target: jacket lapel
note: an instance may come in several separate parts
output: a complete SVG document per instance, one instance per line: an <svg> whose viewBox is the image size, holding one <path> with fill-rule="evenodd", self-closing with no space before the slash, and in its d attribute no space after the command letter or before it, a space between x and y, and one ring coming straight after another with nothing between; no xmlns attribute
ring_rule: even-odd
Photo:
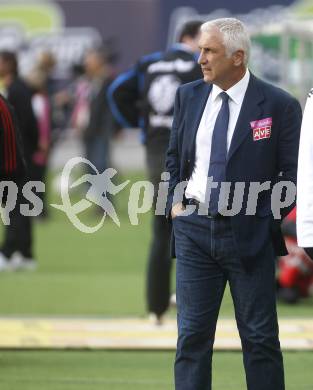
<svg viewBox="0 0 313 390"><path fill-rule="evenodd" d="M190 156L195 154L195 141L197 132L199 125L207 100L213 86L204 82L203 83L195 87L193 95L190 96L188 104L188 114L186 118L187 131L189 142L189 152Z"/></svg>
<svg viewBox="0 0 313 390"><path fill-rule="evenodd" d="M251 133L251 129L250 122L259 118L262 112L262 108L260 104L264 99L263 95L258 87L258 81L254 75L250 74L250 80L248 86L241 108L237 122L235 128L227 158L227 162L229 161L235 152L247 136Z"/></svg>

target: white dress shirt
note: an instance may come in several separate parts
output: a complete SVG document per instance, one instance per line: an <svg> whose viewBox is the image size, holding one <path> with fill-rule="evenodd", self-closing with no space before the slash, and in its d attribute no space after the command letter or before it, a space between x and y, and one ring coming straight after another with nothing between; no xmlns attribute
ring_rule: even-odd
<svg viewBox="0 0 313 390"><path fill-rule="evenodd" d="M313 247L313 95L310 93L305 106L301 130L299 156L298 164L297 191L297 235L298 245L301 247Z"/></svg>
<svg viewBox="0 0 313 390"><path fill-rule="evenodd" d="M222 104L222 100L219 94L224 91L220 87L213 85L212 89L207 101L199 126L196 137L196 144L195 165L190 179L187 186L185 194L186 198L193 198L203 202L205 201L205 197L210 160L212 136L215 123ZM243 78L225 92L229 95L229 114L230 112L227 136L227 152L229 149L242 104L248 85L250 77L250 73L248 68Z"/></svg>

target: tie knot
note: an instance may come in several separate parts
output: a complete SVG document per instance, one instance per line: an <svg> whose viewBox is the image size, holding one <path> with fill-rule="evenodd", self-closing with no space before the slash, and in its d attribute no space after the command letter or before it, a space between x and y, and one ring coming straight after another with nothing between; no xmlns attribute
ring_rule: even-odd
<svg viewBox="0 0 313 390"><path fill-rule="evenodd" d="M220 95L221 98L223 103L227 102L229 98L229 95L225 92L221 92Z"/></svg>

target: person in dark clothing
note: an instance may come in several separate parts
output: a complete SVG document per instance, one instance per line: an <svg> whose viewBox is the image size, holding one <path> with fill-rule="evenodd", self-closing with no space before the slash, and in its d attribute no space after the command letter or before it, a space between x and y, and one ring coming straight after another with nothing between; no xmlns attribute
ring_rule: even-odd
<svg viewBox="0 0 313 390"><path fill-rule="evenodd" d="M202 77L201 69L197 63L198 41L200 21L192 21L185 24L180 33L179 42L171 47L168 51L155 53L142 57L134 67L125 73L121 74L112 84L109 89L108 100L115 118L123 127L141 127L143 131L143 139L146 151L146 159L149 177L155 188L155 203L161 174L165 169L165 156L168 145L172 123L174 106L174 100L177 88L182 84L193 81ZM164 216L155 215L153 219L153 234L148 262L146 294L148 311L157 324L161 324L164 314L169 307L171 262L169 245L170 237L170 228Z"/></svg>
<svg viewBox="0 0 313 390"><path fill-rule="evenodd" d="M26 81L31 89L33 94L32 99L32 106L37 121L38 133L38 147L36 152L32 157L32 166L31 179L35 181L39 181L45 184L46 191L38 193L38 197L41 199L43 207L41 214L39 216L41 220L45 220L49 217L47 201L46 195L47 191L47 175L48 161L51 143L51 132L52 128L51 124L51 100L48 94L48 81L46 73L37 66L27 76Z"/></svg>
<svg viewBox="0 0 313 390"><path fill-rule="evenodd" d="M5 227L4 240L1 248L0 257L3 265L2 270L6 269L5 265L12 270L19 269L33 269L37 263L33 260L32 243L32 228L31 217L23 216L20 212L20 204L26 202L22 195L22 189L24 185L29 179L31 171L32 161L32 157L37 148L38 140L38 132L36 120L33 111L31 101L32 95L31 91L24 81L19 78L17 59L15 53L3 51L0 54L0 76L4 85L7 99L14 109L18 126L20 131L26 165L26 169L25 173L17 176L16 181L18 188L18 193L16 206L12 212L10 224Z"/></svg>
<svg viewBox="0 0 313 390"><path fill-rule="evenodd" d="M17 180L25 175L25 162L20 134L15 114L13 108L4 97L0 94L0 149L0 181Z"/></svg>
<svg viewBox="0 0 313 390"><path fill-rule="evenodd" d="M82 130L82 135L85 148L86 158L95 166L99 173L103 173L103 171L109 167L110 155L110 143L114 125L114 120L112 114L106 101L106 96L108 88L112 81L111 71L111 65L109 62L109 54L104 47L90 49L86 54L84 60L84 65L86 80L89 85L87 96L89 114L87 123ZM102 198L103 188L93 188L94 192L95 200ZM103 209L97 209L102 215ZM90 173L93 174L95 172L90 168Z"/></svg>
<svg viewBox="0 0 313 390"><path fill-rule="evenodd" d="M109 66L106 56L106 51L101 49L93 49L88 52L85 57L84 63L86 75L90 83L89 108L89 121L83 133L86 149L86 156L97 168L101 173L108 167L109 153L109 143L113 122L113 118L108 106L105 106L107 89L111 82Z"/></svg>

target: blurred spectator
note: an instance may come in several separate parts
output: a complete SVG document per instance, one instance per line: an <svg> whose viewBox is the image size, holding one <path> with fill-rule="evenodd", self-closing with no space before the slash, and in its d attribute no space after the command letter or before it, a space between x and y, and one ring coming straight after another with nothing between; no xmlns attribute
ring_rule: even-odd
<svg viewBox="0 0 313 390"><path fill-rule="evenodd" d="M90 117L90 106L89 101L91 89L91 82L87 78L84 72L83 66L78 74L78 69L76 66L76 78L72 85L73 90L71 95L74 100L74 103L71 115L70 122L70 127L74 129L80 137L88 125Z"/></svg>
<svg viewBox="0 0 313 390"><path fill-rule="evenodd" d="M301 298L305 298L313 295L313 263L302 248L297 245L296 230L296 207L284 220L282 224L282 232L284 236L289 255L278 258L277 278L278 290L278 298L288 303L296 303Z"/></svg>
<svg viewBox="0 0 313 390"><path fill-rule="evenodd" d="M0 181L13 181L18 183L25 175L25 162L22 144L17 121L11 106L4 97L0 94L0 148ZM8 188L2 186L0 196L0 203L4 208L8 200ZM6 257L0 252L0 271L5 271L8 267L8 262ZM1 215L2 219L3 215Z"/></svg>
<svg viewBox="0 0 313 390"><path fill-rule="evenodd" d="M56 92L53 97L53 104L56 112L58 112L58 118L62 117L61 121L65 127L72 129L78 134L81 135L81 131L86 127L89 116L89 86L90 82L86 78L83 64L74 64L71 70L71 75L67 86ZM81 116L85 118L83 122L79 120L76 123L76 115L80 116L80 99L82 99L80 91L80 84L82 83L86 86L86 90L84 94L84 110L87 114Z"/></svg>
<svg viewBox="0 0 313 390"><path fill-rule="evenodd" d="M170 50L163 53L155 53L142 57L134 67L117 78L110 87L108 96L112 111L122 126L127 127L142 127L146 149L146 158L149 176L155 188L155 203L161 174L165 169L165 156L168 145L173 116L175 94L177 89L180 85L203 77L200 67L197 63L197 56L200 21L187 22L183 27L179 37L179 43L175 44ZM162 323L163 314L168 310L170 294L170 277L171 263L169 243L170 239L170 227L164 216L155 215L153 222L153 235L148 262L147 279L147 304L150 317L158 324Z"/></svg>
<svg viewBox="0 0 313 390"><path fill-rule="evenodd" d="M25 164L23 148L21 140L21 136L19 130L16 117L12 109L12 107L4 97L0 94L0 112L1 110L0 120L0 181L20 180L25 174ZM5 203L6 199L6 194L0 194L4 197L0 198L0 202ZM4 265L0 258L0 269Z"/></svg>
<svg viewBox="0 0 313 390"><path fill-rule="evenodd" d="M108 87L112 81L111 74L111 67L108 61L108 54L104 48L94 48L87 52L84 59L84 65L87 79L89 82L89 88L85 84L86 91L82 91L84 98L88 93L89 113L85 111L85 117L86 125L82 132L82 136L85 147L86 157L96 168L101 173L109 167L110 155L110 141L114 126L114 120L110 110L106 102L106 98ZM102 188L95 188L95 197L102 197ZM90 173L94 173L92 170Z"/></svg>
<svg viewBox="0 0 313 390"><path fill-rule="evenodd" d="M48 158L50 145L51 127L51 107L48 92L47 76L40 68L36 68L28 75L27 79L28 83L33 90L32 105L37 121L39 136L38 149L33 156L32 161L33 165L31 175L31 180L40 181L46 184L46 175ZM39 218L47 218L48 214L45 195L47 191L47 186L46 191L38 194L43 203L43 210Z"/></svg>
<svg viewBox="0 0 313 390"><path fill-rule="evenodd" d="M50 98L56 91L56 89L54 80L52 76L56 65L56 60L53 54L49 51L44 51L39 54L39 56L35 68L45 79L45 92Z"/></svg>
<svg viewBox="0 0 313 390"><path fill-rule="evenodd" d="M32 269L37 265L33 257L33 245L32 224L31 217L23 216L20 212L20 204L26 202L22 195L22 187L28 181L32 171L32 160L38 145L38 132L36 120L33 112L31 100L32 96L30 88L18 77L18 68L17 59L15 53L3 51L0 54L0 77L5 89L5 94L9 102L13 107L17 117L17 121L21 134L22 141L24 149L27 172L23 177L18 178L17 183L19 189L16 206L11 213L11 225L5 226L4 235L4 240L0 254L0 262L3 266L1 270L8 268L13 269Z"/></svg>
<svg viewBox="0 0 313 390"><path fill-rule="evenodd" d="M45 80L45 95L49 98L50 112L50 121L51 133L50 135L51 143L50 147L54 141L56 141L61 131L64 127L66 121L66 117L63 111L56 103L54 98L60 88L60 81L55 78L54 72L57 65L57 61L55 56L52 52L48 50L44 50L39 53L32 71L32 73L37 73L41 75Z"/></svg>

